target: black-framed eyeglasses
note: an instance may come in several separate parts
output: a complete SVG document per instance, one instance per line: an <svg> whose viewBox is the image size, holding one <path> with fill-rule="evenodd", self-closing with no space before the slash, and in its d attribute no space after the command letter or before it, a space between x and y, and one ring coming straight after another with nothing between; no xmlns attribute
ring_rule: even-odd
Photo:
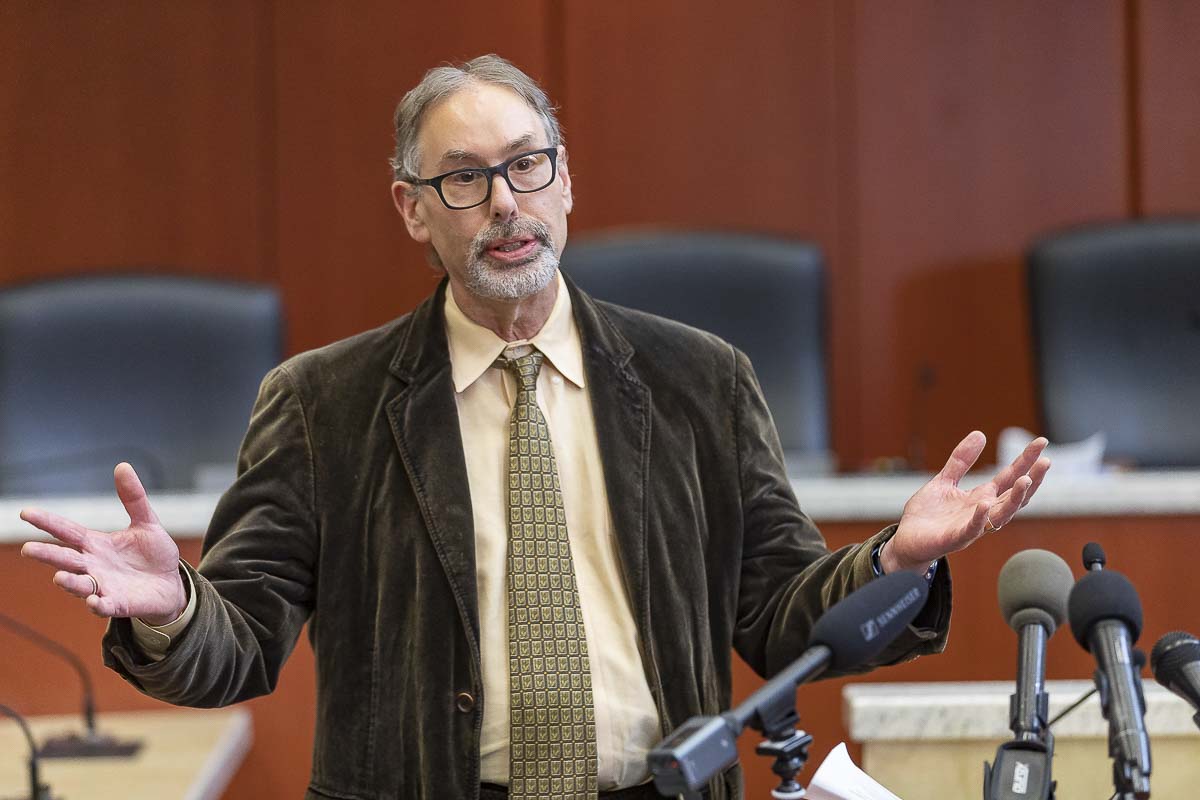
<svg viewBox="0 0 1200 800"><path fill-rule="evenodd" d="M487 202L491 194L494 176L501 175L513 193L530 193L539 191L549 186L556 178L557 158L557 147L550 147L520 154L492 167L458 169L428 179L414 178L411 182L415 185L433 187L446 207L457 211L475 207Z"/></svg>

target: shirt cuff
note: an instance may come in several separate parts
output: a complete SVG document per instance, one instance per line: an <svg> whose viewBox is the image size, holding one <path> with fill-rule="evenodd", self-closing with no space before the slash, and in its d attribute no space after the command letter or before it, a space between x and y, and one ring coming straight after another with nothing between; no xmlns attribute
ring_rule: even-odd
<svg viewBox="0 0 1200 800"><path fill-rule="evenodd" d="M164 659L173 640L183 633L195 614L197 602L197 594L190 574L181 566L180 571L185 579L185 590L188 595L188 602L182 613L174 620L162 626L152 626L138 618L131 618L131 625L134 642L143 655L156 662Z"/></svg>

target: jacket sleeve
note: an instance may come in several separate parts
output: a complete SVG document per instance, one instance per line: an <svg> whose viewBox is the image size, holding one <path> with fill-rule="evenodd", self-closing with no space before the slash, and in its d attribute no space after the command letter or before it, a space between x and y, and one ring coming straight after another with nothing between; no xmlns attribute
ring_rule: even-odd
<svg viewBox="0 0 1200 800"><path fill-rule="evenodd" d="M200 707L222 706L271 692L313 606L318 538L312 447L302 402L285 364L265 377L239 454L237 479L219 502L204 542L204 553L198 571L189 569L197 595L196 615L161 661L151 661L136 648L129 619L113 619L103 640L103 662L144 693L173 704Z"/></svg>
<svg viewBox="0 0 1200 800"><path fill-rule="evenodd" d="M800 509L787 478L781 446L762 393L747 357L735 350L734 418L743 516L743 545L734 647L757 673L767 678L787 666L804 652L813 624L826 609L875 577L870 552L895 532L894 524L859 544L830 552L816 525ZM927 602L917 620L875 660L855 670L825 673L823 677L860 672L944 650L949 625L951 588L948 564L940 562Z"/></svg>

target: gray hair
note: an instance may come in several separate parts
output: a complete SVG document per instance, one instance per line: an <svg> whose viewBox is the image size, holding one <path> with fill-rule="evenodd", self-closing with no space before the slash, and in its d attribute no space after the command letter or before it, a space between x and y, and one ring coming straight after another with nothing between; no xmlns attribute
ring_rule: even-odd
<svg viewBox="0 0 1200 800"><path fill-rule="evenodd" d="M493 53L475 58L460 65L449 64L430 69L418 84L403 97L394 114L395 151L389 160L395 181L407 181L418 177L419 167L418 138L420 126L427 111L443 99L475 82L497 85L510 89L523 99L541 119L547 136L549 146L557 146L562 143L562 135L555 111L546 94L536 82L506 59Z"/></svg>

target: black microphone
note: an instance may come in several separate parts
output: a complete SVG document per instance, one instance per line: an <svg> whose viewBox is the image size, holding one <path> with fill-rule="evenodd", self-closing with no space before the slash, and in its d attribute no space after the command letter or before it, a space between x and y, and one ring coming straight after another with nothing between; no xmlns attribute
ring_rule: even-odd
<svg viewBox="0 0 1200 800"><path fill-rule="evenodd" d="M1090 572L1103 570L1107 563L1105 552L1101 546L1095 542L1089 542L1084 547L1082 553L1082 558L1084 569Z"/></svg>
<svg viewBox="0 0 1200 800"><path fill-rule="evenodd" d="M30 753L28 761L28 765L30 784L30 791L29 800L51 800L51 795L49 787L40 781L39 768L37 756L37 750L34 739L26 721L22 716L10 707L0 704L0 713L11 717L21 729L27 741Z"/></svg>
<svg viewBox="0 0 1200 800"><path fill-rule="evenodd" d="M1068 598L1073 582L1072 570L1060 556L1046 550L1030 549L1016 554L1007 561L999 573L998 600L1002 616L1019 637L1017 664L1016 691L1010 698L1009 726L1015 737L999 747L993 764L984 763L984 800L1000 800L1004 798L1036 798L1043 800L1052 796L1054 784L1051 775L1053 737L1048 728L1048 695L1045 690L1045 643L1066 619Z"/></svg>
<svg viewBox="0 0 1200 800"><path fill-rule="evenodd" d="M1093 676L1099 693L1102 711L1109 724L1109 753L1113 760L1114 787L1118 798L1148 799L1150 792L1151 759L1149 742L1144 723L1145 705L1138 666L1142 655L1132 650L1142 628L1142 610L1136 590L1124 575L1110 570L1088 572L1071 589L1068 604L1070 624L1075 639L1093 655L1099 665Z"/></svg>
<svg viewBox="0 0 1200 800"><path fill-rule="evenodd" d="M1193 718L1194 722L1200 727L1200 640L1188 633L1181 631L1175 631L1166 634L1157 641L1152 650L1150 659L1152 671L1157 681L1166 688L1192 705L1197 711Z"/></svg>
<svg viewBox="0 0 1200 800"><path fill-rule="evenodd" d="M813 626L806 651L737 707L714 717L695 716L686 722L648 753L647 762L660 795L675 796L699 789L737 759L736 738L748 724L772 738L791 732L799 718L795 710L795 688L829 669L842 670L857 668L882 653L919 614L929 593L925 578L904 571L877 578L830 607Z"/></svg>
<svg viewBox="0 0 1200 800"><path fill-rule="evenodd" d="M48 739L39 750L41 758L66 758L131 756L138 752L143 744L139 741L120 741L111 736L97 732L95 723L94 694L89 674L79 658L62 645L10 616L0 613L0 626L5 627L38 647L67 661L78 674L82 685L85 734L67 734Z"/></svg>

